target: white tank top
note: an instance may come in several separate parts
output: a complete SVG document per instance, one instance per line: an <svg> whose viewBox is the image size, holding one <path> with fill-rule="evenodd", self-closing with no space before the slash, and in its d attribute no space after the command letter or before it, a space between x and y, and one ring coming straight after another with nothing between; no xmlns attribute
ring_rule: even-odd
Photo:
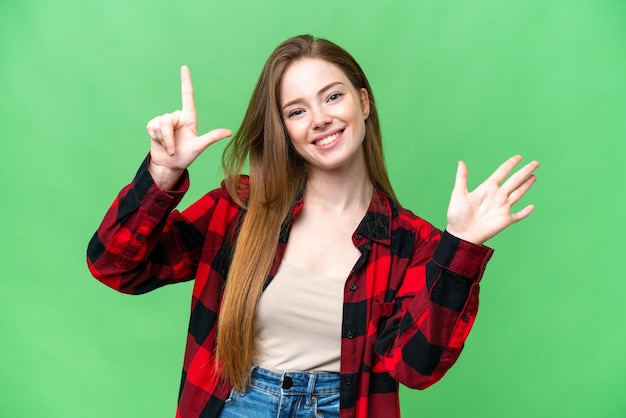
<svg viewBox="0 0 626 418"><path fill-rule="evenodd" d="M340 278L319 276L288 264L283 261L271 283L262 294L256 313L255 323L257 334L257 353L256 364L264 368L275 371L317 371L340 372L341 336L344 285L346 278Z"/></svg>

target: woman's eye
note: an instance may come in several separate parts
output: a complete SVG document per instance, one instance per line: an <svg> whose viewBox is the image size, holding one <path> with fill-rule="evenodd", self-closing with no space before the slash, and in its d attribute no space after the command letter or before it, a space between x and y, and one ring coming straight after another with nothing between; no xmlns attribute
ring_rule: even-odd
<svg viewBox="0 0 626 418"><path fill-rule="evenodd" d="M329 96L328 101L333 101L338 99L344 94L340 93L334 93Z"/></svg>
<svg viewBox="0 0 626 418"><path fill-rule="evenodd" d="M304 112L300 109L296 109L288 113L288 116L289 118L301 115Z"/></svg>

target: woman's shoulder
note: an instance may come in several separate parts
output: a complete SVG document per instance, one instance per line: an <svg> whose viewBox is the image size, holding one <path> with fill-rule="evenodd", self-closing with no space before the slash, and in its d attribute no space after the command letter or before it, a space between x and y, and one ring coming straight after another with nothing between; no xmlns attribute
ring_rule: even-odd
<svg viewBox="0 0 626 418"><path fill-rule="evenodd" d="M248 201L250 193L250 179L248 175L242 175L224 178L221 182L220 187L209 192L211 194L215 196L215 198L226 199L239 203L245 203Z"/></svg>
<svg viewBox="0 0 626 418"><path fill-rule="evenodd" d="M413 210L403 207L397 202L390 199L394 214L393 219L393 224L392 229L399 228L406 229L418 234L423 237L427 237L438 236L442 231L425 219L420 216L415 214Z"/></svg>

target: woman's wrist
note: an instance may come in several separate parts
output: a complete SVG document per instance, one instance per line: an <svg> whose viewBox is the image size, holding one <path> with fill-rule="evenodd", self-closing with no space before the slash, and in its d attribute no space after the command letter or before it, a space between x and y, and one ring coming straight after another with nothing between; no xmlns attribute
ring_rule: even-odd
<svg viewBox="0 0 626 418"><path fill-rule="evenodd" d="M148 170L154 182L160 190L164 191L168 191L173 189L178 182L185 170L175 170L168 167L156 165L151 160L148 167Z"/></svg>

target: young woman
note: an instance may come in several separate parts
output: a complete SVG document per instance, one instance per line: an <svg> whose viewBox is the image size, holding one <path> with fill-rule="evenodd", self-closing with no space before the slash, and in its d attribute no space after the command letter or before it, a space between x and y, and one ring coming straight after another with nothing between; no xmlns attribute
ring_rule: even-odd
<svg viewBox="0 0 626 418"><path fill-rule="evenodd" d="M506 179L522 157L511 157L472 193L466 191L467 167L460 161L449 206L447 229L442 232L399 205L389 181L383 158L380 128L373 93L361 68L348 53L329 41L301 35L281 43L266 62L241 125L224 152L225 182L182 212L174 209L189 185L187 168L209 145L232 134L222 128L198 136L192 85L188 68L181 68L182 110L154 118L147 126L151 141L150 152L132 183L122 189L87 248L89 269L98 280L123 293L140 294L171 283L195 279L177 417L399 417L398 384L423 389L439 380L458 358L476 316L480 278L493 251L482 243L532 212L532 205L512 214L511 208L533 184L538 163L532 161ZM241 174L246 160L249 164L249 176Z"/></svg>

